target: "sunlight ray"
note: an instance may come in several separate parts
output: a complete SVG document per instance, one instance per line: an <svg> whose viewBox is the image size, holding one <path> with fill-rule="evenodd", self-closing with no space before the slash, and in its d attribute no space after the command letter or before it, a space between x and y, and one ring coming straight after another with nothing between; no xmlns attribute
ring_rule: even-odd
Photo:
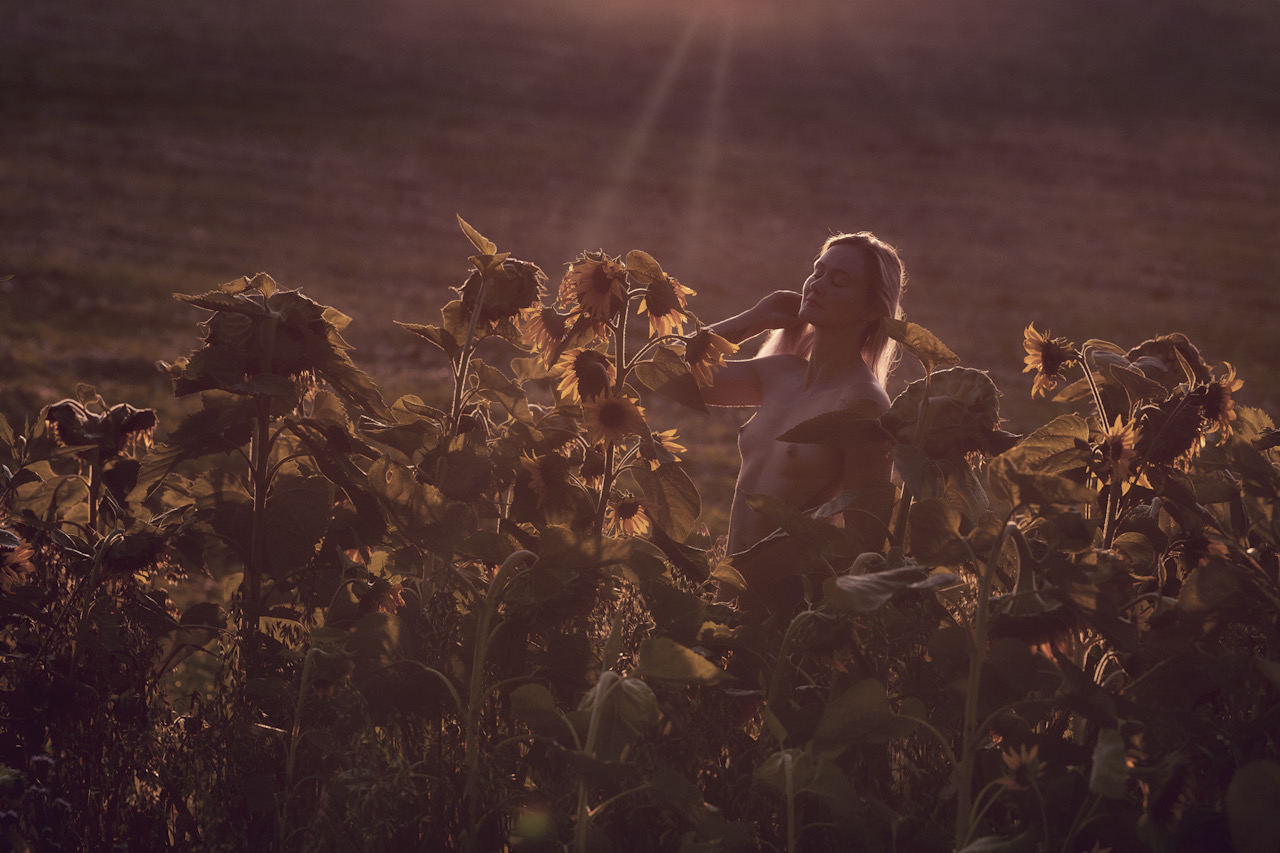
<svg viewBox="0 0 1280 853"><path fill-rule="evenodd" d="M700 245L704 242L710 222L710 200L720 153L722 127L724 122L724 107L729 78L734 39L734 18L727 15L714 67L705 120L689 184L689 201L685 216L683 233L678 259L681 266L688 266L694 263Z"/></svg>
<svg viewBox="0 0 1280 853"><path fill-rule="evenodd" d="M687 59L703 15L700 10L690 18L679 40L647 95L645 104L639 115L626 143L620 150L608 182L597 198L590 214L577 230L576 246L591 247L600 242L600 235L606 230L610 220L620 205L625 191L633 177L640 158L648 145L659 115L669 96L672 87Z"/></svg>

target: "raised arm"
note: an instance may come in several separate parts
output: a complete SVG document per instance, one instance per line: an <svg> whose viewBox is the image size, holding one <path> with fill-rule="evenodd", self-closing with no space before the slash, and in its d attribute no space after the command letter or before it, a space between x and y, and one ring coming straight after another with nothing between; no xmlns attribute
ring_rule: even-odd
<svg viewBox="0 0 1280 853"><path fill-rule="evenodd" d="M738 344L766 331L792 326L800 322L797 316L802 295L792 291L776 291L761 299L753 308L707 327L711 331L733 343ZM701 389L704 400L708 405L727 406L755 406L760 404L762 395L760 373L754 359L729 360L715 373L712 386Z"/></svg>

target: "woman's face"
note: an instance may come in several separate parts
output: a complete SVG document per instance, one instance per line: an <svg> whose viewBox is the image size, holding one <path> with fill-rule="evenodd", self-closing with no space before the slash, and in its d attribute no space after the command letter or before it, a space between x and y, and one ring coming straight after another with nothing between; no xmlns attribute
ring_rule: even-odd
<svg viewBox="0 0 1280 853"><path fill-rule="evenodd" d="M844 327L862 330L873 317L873 291L869 274L869 261L865 250L855 245L840 244L831 247L815 261L813 272L802 287L802 301L798 316L818 328Z"/></svg>

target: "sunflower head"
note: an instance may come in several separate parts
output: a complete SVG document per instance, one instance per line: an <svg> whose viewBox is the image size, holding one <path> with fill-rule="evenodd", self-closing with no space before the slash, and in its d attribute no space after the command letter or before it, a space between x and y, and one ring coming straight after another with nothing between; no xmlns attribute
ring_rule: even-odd
<svg viewBox="0 0 1280 853"><path fill-rule="evenodd" d="M556 369L563 375L558 385L558 390L562 397L573 402L579 402L606 394L612 386L616 376L616 371L608 356L598 350L587 348L581 348L566 351L556 364Z"/></svg>
<svg viewBox="0 0 1280 853"><path fill-rule="evenodd" d="M662 464L671 463L680 461L680 453L686 452L686 448L677 442L677 429L671 429L662 431L653 431L650 436L650 441L640 445L640 456L648 462L651 469L655 470Z"/></svg>
<svg viewBox="0 0 1280 853"><path fill-rule="evenodd" d="M1008 772L999 781L1007 790L1016 791L1027 790L1044 771L1038 756L1038 745L1032 745L1029 749L1024 743L1015 751L1011 745L1002 750L1002 759Z"/></svg>
<svg viewBox="0 0 1280 853"><path fill-rule="evenodd" d="M1125 422L1122 416L1118 415L1113 424L1101 432L1094 444L1094 461L1099 474L1108 482L1127 481L1134 475L1131 466L1137 456L1136 452L1137 430L1133 421Z"/></svg>
<svg viewBox="0 0 1280 853"><path fill-rule="evenodd" d="M672 334L678 335L683 333L684 322L687 317L687 296L694 295L694 291L682 285L674 278L665 274L653 279L646 288L638 309L640 313L649 313L651 336L658 336Z"/></svg>
<svg viewBox="0 0 1280 853"><path fill-rule="evenodd" d="M31 561L34 556L34 549L20 537L8 529L0 527L0 589L7 593L18 587L25 585L29 576L35 573L35 567Z"/></svg>
<svg viewBox="0 0 1280 853"><path fill-rule="evenodd" d="M1184 405L1182 395L1174 395L1161 403L1143 406L1137 413L1138 436L1136 450L1138 456L1154 464L1174 464L1189 457L1200 444L1203 434L1203 425L1200 411L1194 406Z"/></svg>
<svg viewBox="0 0 1280 853"><path fill-rule="evenodd" d="M539 267L528 262L509 258L485 270L475 269L461 287L457 289L464 307L469 313L475 311L483 288L484 294L478 322L485 323L514 318L536 306L539 302L546 277ZM483 287L487 278L488 288Z"/></svg>
<svg viewBox="0 0 1280 853"><path fill-rule="evenodd" d="M603 396L583 405L584 424L589 443L594 444L602 442L620 442L631 435L645 435L647 430L642 408L632 399L623 395L617 396Z"/></svg>
<svg viewBox="0 0 1280 853"><path fill-rule="evenodd" d="M725 356L735 353L738 347L719 335L704 328L685 339L685 359L699 387L710 387L713 382L714 373L724 362Z"/></svg>
<svg viewBox="0 0 1280 853"><path fill-rule="evenodd" d="M1199 408L1203 418L1218 428L1223 438L1229 437L1232 433L1231 422L1236 419L1235 405L1233 394L1243 386L1243 380L1238 379L1232 365L1227 362L1225 374L1204 385L1198 387L1189 394L1188 401Z"/></svg>
<svg viewBox="0 0 1280 853"><path fill-rule="evenodd" d="M1057 386L1062 370L1075 363L1077 356L1074 345L1065 338L1050 338L1049 329L1042 333L1036 330L1033 322L1025 328L1023 344L1027 354L1024 358L1025 365L1023 372L1036 372L1033 384L1032 397L1043 395Z"/></svg>
<svg viewBox="0 0 1280 853"><path fill-rule="evenodd" d="M524 313L519 326L523 342L537 353L541 354L545 363L549 365L555 360L557 351L565 339L568 331L571 315L560 314L554 308L543 308Z"/></svg>
<svg viewBox="0 0 1280 853"><path fill-rule="evenodd" d="M646 536L652 531L652 522L643 501L629 496L610 504L606 511L606 525L609 532L615 535Z"/></svg>
<svg viewBox="0 0 1280 853"><path fill-rule="evenodd" d="M620 313L626 304L627 292L625 282L626 268L619 258L609 258L603 251L582 253L568 268L561 282L559 290L559 303L562 308L568 308L599 321L607 321Z"/></svg>
<svg viewBox="0 0 1280 853"><path fill-rule="evenodd" d="M59 444L65 447L82 446L96 446L103 460L115 457L130 446L139 443L147 447L158 421L153 410L141 409L122 403L109 408L105 413L93 412L77 400L67 399L51 405L46 412L46 422L52 427Z"/></svg>

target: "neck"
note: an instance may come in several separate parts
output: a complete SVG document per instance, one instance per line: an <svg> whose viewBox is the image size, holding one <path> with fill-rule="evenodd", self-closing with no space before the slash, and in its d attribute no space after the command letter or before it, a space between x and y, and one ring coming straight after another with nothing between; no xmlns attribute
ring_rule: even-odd
<svg viewBox="0 0 1280 853"><path fill-rule="evenodd" d="M833 382L847 382L852 375L869 370L862 360L861 349L866 335L865 330L847 329L831 329L825 330L815 328L812 351L809 357L805 385Z"/></svg>

